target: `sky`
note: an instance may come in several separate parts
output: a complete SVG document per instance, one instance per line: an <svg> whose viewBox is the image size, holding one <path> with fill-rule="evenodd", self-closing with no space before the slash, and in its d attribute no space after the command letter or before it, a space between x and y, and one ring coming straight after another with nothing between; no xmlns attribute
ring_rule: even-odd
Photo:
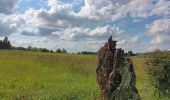
<svg viewBox="0 0 170 100"><path fill-rule="evenodd" d="M20 46L27 47L29 46L45 48L55 50L59 48L65 48L68 52L91 51L97 51L107 40L110 35L113 39L117 41L117 47L123 49L127 51L131 50L135 52L147 52L152 51L156 49L170 49L170 0L0 0L0 39L3 39L4 36L8 36L13 46Z"/></svg>

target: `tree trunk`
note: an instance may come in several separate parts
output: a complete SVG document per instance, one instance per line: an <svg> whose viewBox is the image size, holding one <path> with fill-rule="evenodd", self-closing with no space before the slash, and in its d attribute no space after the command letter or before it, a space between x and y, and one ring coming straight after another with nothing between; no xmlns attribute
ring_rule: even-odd
<svg viewBox="0 0 170 100"><path fill-rule="evenodd" d="M138 95L138 91L136 87L135 88L136 79L135 72L134 74L133 64L131 60L132 59L126 58L124 56L124 51L121 49L116 49L116 41L114 41L113 42L112 37L110 37L105 45L99 49L98 54L98 65L96 71L97 77L97 81L100 87L100 92L101 100L140 100L140 96Z"/></svg>

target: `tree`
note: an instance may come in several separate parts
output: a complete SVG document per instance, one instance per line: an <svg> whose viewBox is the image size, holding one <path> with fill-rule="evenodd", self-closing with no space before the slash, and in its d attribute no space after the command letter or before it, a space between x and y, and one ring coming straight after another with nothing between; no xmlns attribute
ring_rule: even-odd
<svg viewBox="0 0 170 100"><path fill-rule="evenodd" d="M53 53L53 50L50 50L51 53Z"/></svg>
<svg viewBox="0 0 170 100"><path fill-rule="evenodd" d="M61 52L63 53L67 53L67 51L63 48Z"/></svg>
<svg viewBox="0 0 170 100"><path fill-rule="evenodd" d="M57 48L56 53L61 53L61 51L62 50L58 49Z"/></svg>
<svg viewBox="0 0 170 100"><path fill-rule="evenodd" d="M32 46L28 46L27 50L28 49L30 51L32 51Z"/></svg>
<svg viewBox="0 0 170 100"><path fill-rule="evenodd" d="M127 57L128 56L133 56L133 52L132 51L128 51Z"/></svg>
<svg viewBox="0 0 170 100"><path fill-rule="evenodd" d="M78 54L81 54L90 55L94 55L98 53L95 52L85 51L83 51Z"/></svg>
<svg viewBox="0 0 170 100"><path fill-rule="evenodd" d="M45 48L39 48L41 52L49 52L49 50Z"/></svg>
<svg viewBox="0 0 170 100"><path fill-rule="evenodd" d="M4 41L0 40L0 49L3 49L3 42Z"/></svg>
<svg viewBox="0 0 170 100"><path fill-rule="evenodd" d="M10 49L11 47L10 40L9 42L8 37L5 37L3 41L1 39L0 44L0 49Z"/></svg>

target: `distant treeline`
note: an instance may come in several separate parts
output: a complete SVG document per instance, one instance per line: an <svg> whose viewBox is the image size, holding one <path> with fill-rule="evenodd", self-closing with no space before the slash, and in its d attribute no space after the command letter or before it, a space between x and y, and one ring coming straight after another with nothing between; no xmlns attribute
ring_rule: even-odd
<svg viewBox="0 0 170 100"><path fill-rule="evenodd" d="M18 47L12 46L9 40L8 41L8 37L5 37L4 40L0 40L0 49L16 50L33 51L48 52L53 53L53 52L60 53L67 53L67 50L63 48L64 49L58 49L54 51L55 50L50 50L46 48L41 48L29 46L27 48L23 47ZM96 55L98 53L96 52L83 51L81 52L76 53L79 54L92 55Z"/></svg>
<svg viewBox="0 0 170 100"><path fill-rule="evenodd" d="M76 54L80 54L91 55L96 55L97 53L98 52L93 52L85 51L81 51L83 52L79 52ZM135 56L139 55L134 53L131 51L126 52L128 53L124 53L125 57Z"/></svg>
<svg viewBox="0 0 170 100"><path fill-rule="evenodd" d="M56 51L47 49L48 48L40 48L29 46L27 48L21 47L16 47L12 46L11 49L12 50L19 50L30 51L34 51L47 52L54 53L52 52L61 53L67 53L67 52L64 48L62 49L57 49Z"/></svg>
<svg viewBox="0 0 170 100"><path fill-rule="evenodd" d="M67 53L66 49L62 48L64 49L50 50L46 48L40 48L29 46L27 48L23 47L18 47L12 46L9 40L8 41L8 37L6 37L2 40L0 40L0 49L16 50L33 51L48 52L53 53L53 52L60 53ZM123 54L127 57L134 56L144 56L149 54L147 53L136 53L136 54L131 51L129 51ZM91 55L95 55L98 53L96 52L83 51L81 52L77 52L77 54ZM161 50L156 50L159 51Z"/></svg>
<svg viewBox="0 0 170 100"><path fill-rule="evenodd" d="M93 52L85 51L81 51L83 52L79 52L76 54L80 54L89 55L96 55L97 53L98 52Z"/></svg>
<svg viewBox="0 0 170 100"><path fill-rule="evenodd" d="M124 53L125 57L135 56L139 55L136 53L136 54L131 51L127 51L129 52Z"/></svg>
<svg viewBox="0 0 170 100"><path fill-rule="evenodd" d="M57 49L56 51L50 50L46 48L40 48L29 46L27 48L23 47L18 47L12 46L9 40L8 41L8 37L6 37L2 40L0 40L0 49L4 49L13 50L18 50L31 51L38 51L45 52L49 52L53 53L51 52L62 53L67 53L66 49L62 48L64 49Z"/></svg>
<svg viewBox="0 0 170 100"><path fill-rule="evenodd" d="M161 50L159 49L155 49L154 51L150 52L142 53L138 53L137 56L139 57L146 58L151 57L156 53L169 54L170 54L170 50L168 49Z"/></svg>

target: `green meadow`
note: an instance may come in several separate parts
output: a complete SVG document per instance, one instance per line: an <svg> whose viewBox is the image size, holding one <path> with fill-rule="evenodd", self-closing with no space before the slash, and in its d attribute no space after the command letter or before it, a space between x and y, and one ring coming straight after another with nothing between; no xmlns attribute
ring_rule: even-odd
<svg viewBox="0 0 170 100"><path fill-rule="evenodd" d="M87 55L69 54L47 53L38 52L18 51L0 51L0 99L9 100L66 100L92 100L99 99L99 88L96 81L95 70L97 63L97 55ZM134 57L132 58L134 65L135 71L137 79L136 80L136 85L142 100L154 100L158 99L154 96L153 88L150 84L148 76L147 67L145 64L145 59L143 58Z"/></svg>
<svg viewBox="0 0 170 100"><path fill-rule="evenodd" d="M37 100L38 99L45 100L49 99L64 100L78 100L82 99L87 100L92 100L96 97L97 99L98 91L98 87L95 80L95 72L96 60L96 56L74 55L68 54L46 53L36 52L14 51L0 51L0 98L3 99L8 100L12 99L17 100L28 100L33 99Z"/></svg>

